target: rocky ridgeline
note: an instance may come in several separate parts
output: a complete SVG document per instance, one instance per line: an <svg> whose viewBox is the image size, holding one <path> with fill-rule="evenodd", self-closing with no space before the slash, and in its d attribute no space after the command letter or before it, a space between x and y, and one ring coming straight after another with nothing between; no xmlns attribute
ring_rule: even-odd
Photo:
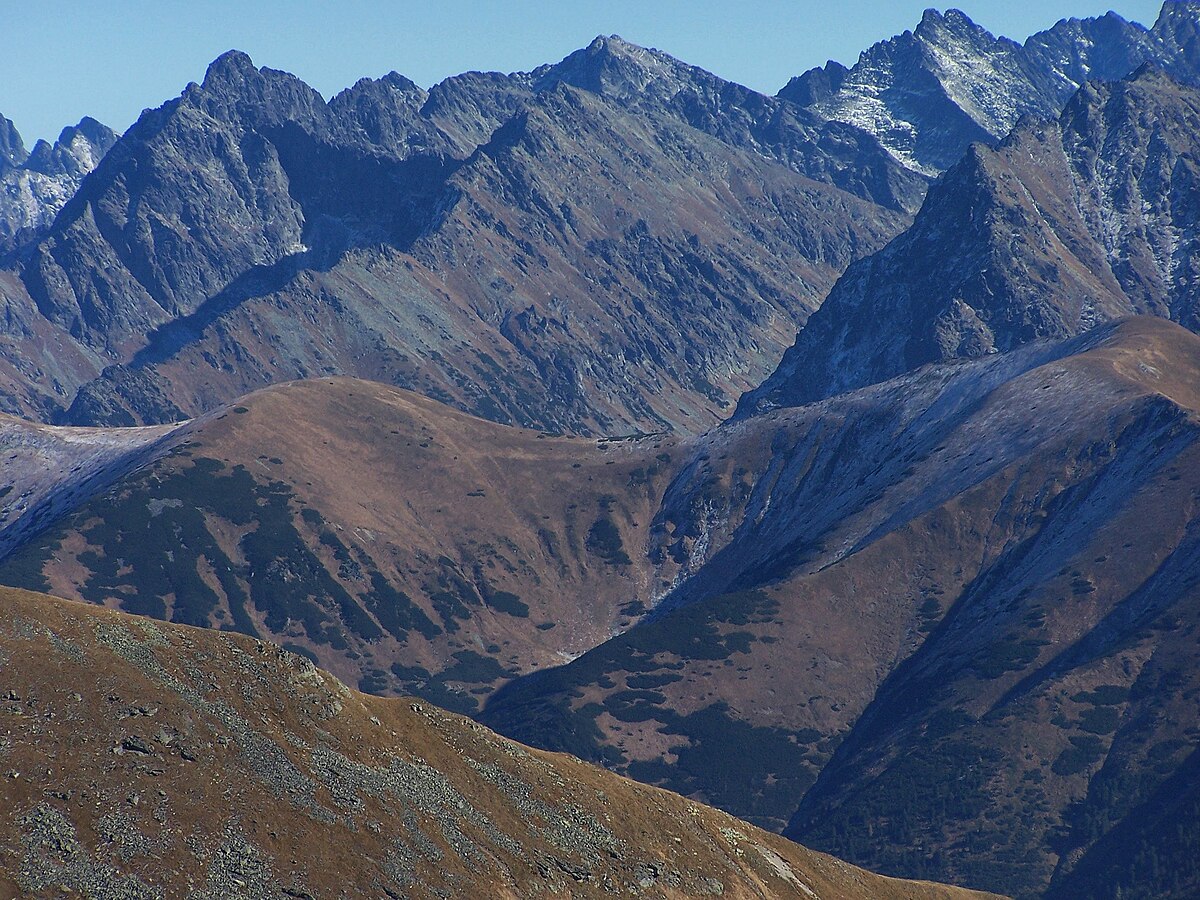
<svg viewBox="0 0 1200 900"><path fill-rule="evenodd" d="M360 82L329 101L288 73L258 68L243 53L226 53L178 98L146 114L119 140L54 222L0 277L11 335L40 336L6 345L0 360L14 370L0 386L9 410L78 424L162 423L193 415L267 384L340 372L408 387L494 420L582 434L705 428L726 415L741 392L761 379L846 265L897 233L924 192L925 180L895 163L871 137L616 38L602 38L558 64L514 76L467 73L425 91L398 75Z"/></svg>
<svg viewBox="0 0 1200 900"><path fill-rule="evenodd" d="M833 65L802 77L771 99L657 52L606 36L560 61L523 74L467 73L425 90L397 74L362 81L327 102L300 80L231 51L178 98L148 112L117 142L88 120L26 158L13 128L4 125L5 177L10 183L9 245L21 245L0 275L7 341L0 343L0 408L46 421L114 425L164 423L195 415L270 383L342 373L412 389L494 421L582 435L669 430L697 433L728 416L738 396L760 384L847 266L884 245L908 223L934 174L955 164L972 140L996 142L1024 115L1053 116L1082 83L1124 76L1148 62L1184 81L1196 77L1197 3L1169 1L1151 30L1110 17L1066 21L1020 45L990 36L960 13L928 13L915 30L870 49L850 71Z"/></svg>
<svg viewBox="0 0 1200 900"><path fill-rule="evenodd" d="M1192 0L1166 0L1157 21L1148 29L1110 12L1100 18L1066 19L1020 43L992 35L959 11L928 10L916 28L867 49L851 69L833 61L794 79L778 94L820 116L858 126L877 137L895 158L916 171L936 174L954 165L972 142L994 143L1006 136L1022 116L1052 118L1086 81L1118 81L1148 62L1184 81L1200 79L1200 4Z"/></svg>

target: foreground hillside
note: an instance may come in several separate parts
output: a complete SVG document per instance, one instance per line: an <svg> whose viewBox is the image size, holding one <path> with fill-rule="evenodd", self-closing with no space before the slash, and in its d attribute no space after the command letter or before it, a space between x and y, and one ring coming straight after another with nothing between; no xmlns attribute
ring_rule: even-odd
<svg viewBox="0 0 1200 900"><path fill-rule="evenodd" d="M6 896L78 894L94 898L436 896L528 897L547 892L558 896L936 898L979 896L958 889L877 877L664 791L643 787L570 759L527 749L425 704L359 695L299 657L253 639L173 626L33 594L3 589L0 593L0 715L5 720L0 745L0 889Z"/></svg>
<svg viewBox="0 0 1200 900"><path fill-rule="evenodd" d="M0 580L189 624L238 630L288 645L374 693L421 693L530 744L568 752L710 803L883 869L1028 895L1093 879L1145 883L1136 854L1111 856L1106 841L1148 842L1173 814L1160 798L1189 796L1196 715L1188 705L1195 665L1185 649L1196 597L1192 563L1200 405L1200 337L1148 316L1097 329L1077 339L924 370L819 404L762 415L689 439L572 440L487 423L389 386L340 379L277 386L157 440L154 463L73 501L80 505L2 560ZM1179 809L1180 842L1154 851L1184 885L1198 817Z"/></svg>

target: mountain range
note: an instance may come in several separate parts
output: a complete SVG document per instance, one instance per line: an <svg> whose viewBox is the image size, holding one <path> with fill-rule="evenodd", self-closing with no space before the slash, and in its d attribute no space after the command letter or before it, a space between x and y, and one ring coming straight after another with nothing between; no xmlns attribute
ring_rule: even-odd
<svg viewBox="0 0 1200 900"><path fill-rule="evenodd" d="M583 895L652 874L648 895L694 895L715 876L734 895L871 896L883 883L758 831L726 847L713 834L754 829L675 798L638 821L650 792L576 762L517 749L482 728L675 792L871 870L1025 897L1188 897L1200 889L1196 628L1200 301L1200 3L1168 1L1151 29L1108 16L1063 22L1021 44L990 35L959 12L928 12L914 30L868 49L852 69L831 63L768 97L612 36L526 74L464 73L426 90L394 73L325 99L298 79L233 52L119 138L90 119L27 156L11 122L0 121L0 180L24 201L0 207L0 408L0 583L83 603L5 593L22 626L5 635L0 664L66 628L85 656L147 672L200 715L246 717L256 691L291 699L297 671L392 726L405 760L425 742L552 766L556 774L486 787L449 755L430 763L469 797L482 790L506 824L546 808L545 780L610 797L622 842L692 818L708 830L648 862L502 828L480 852L477 821L442 827L444 872L414 843L394 852L454 894L473 859L517 897L538 877ZM90 819L67 827L50 782L21 794L23 815L54 823L28 872L152 880L138 867L97 868ZM357 713L320 740L341 756L303 765L321 807L313 828L352 827L388 789L338 786L370 729ZM228 733L242 753L311 752L310 721L280 698L265 731ZM253 834L237 812L237 851L311 891L271 824L290 812L276 805ZM232 655L270 656L257 687L235 678L219 711L207 667ZM200 844L170 851L198 885L226 854L215 819ZM94 643L112 627L149 636L119 663ZM89 712L79 729L109 747L108 727ZM16 701L65 675L38 668ZM361 826L420 832L373 811ZM230 809L254 810L258 788L240 790ZM513 864L506 839L546 865ZM941 889L889 882L904 897ZM76 747L81 773L101 764Z"/></svg>
<svg viewBox="0 0 1200 900"><path fill-rule="evenodd" d="M327 102L292 75L255 67L244 54L227 53L179 98L141 117L39 239L21 249L3 287L8 306L5 401L9 411L78 425L170 422L280 380L340 373L398 384L502 422L596 435L673 428L701 430L727 415L741 391L758 383L846 265L898 232L924 181L900 168L869 137L616 39L602 39L558 65L519 76L463 75L425 92L398 76L360 83Z"/></svg>

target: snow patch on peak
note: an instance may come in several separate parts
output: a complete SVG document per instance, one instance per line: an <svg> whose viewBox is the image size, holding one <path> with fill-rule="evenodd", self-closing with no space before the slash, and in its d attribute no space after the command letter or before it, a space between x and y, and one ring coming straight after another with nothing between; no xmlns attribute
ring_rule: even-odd
<svg viewBox="0 0 1200 900"><path fill-rule="evenodd" d="M1089 79L1117 80L1149 60L1184 80L1200 79L1200 61L1194 48L1200 45L1200 0L1168 0L1153 29L1127 22L1113 12L1098 18L1062 20L1050 29L1031 36L1022 44L989 33L959 10L927 9L915 29L870 47L845 76L829 67L794 79L780 94L822 117L857 126L873 134L903 166L931 175L951 166L973 140L999 141L1026 113L1049 119L1057 116L1068 97Z"/></svg>

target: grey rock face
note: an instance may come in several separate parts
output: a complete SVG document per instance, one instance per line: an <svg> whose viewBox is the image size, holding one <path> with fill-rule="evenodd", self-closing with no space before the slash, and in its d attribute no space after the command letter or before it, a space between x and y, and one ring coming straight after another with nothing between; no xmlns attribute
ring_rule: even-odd
<svg viewBox="0 0 1200 900"><path fill-rule="evenodd" d="M662 52L639 47L614 36L597 38L590 46L571 55L560 63L531 72L530 80L540 90L558 83L569 84L640 110L670 111L695 128L738 147L754 151L820 181L831 183L889 208L915 210L927 184L879 152L880 144L858 127L824 118L719 78L699 68L684 64Z"/></svg>
<svg viewBox="0 0 1200 900"><path fill-rule="evenodd" d="M1148 61L1185 81L1200 77L1200 52L1196 34L1200 26L1200 4L1192 0L1167 0L1155 25L1149 29L1110 13L1098 18L1064 20L1020 43L992 35L956 9L942 14L929 9L916 29L868 48L850 70L834 62L795 78L778 94L825 118L855 125L876 136L895 158L914 170L932 174L950 168L973 141L999 142L1025 114L1045 118L1057 115L1068 98L1088 80L1120 80Z"/></svg>
<svg viewBox="0 0 1200 900"><path fill-rule="evenodd" d="M1030 341L1075 335L1101 322L1139 313L1168 317L1196 330L1200 256L1196 226L1200 201L1200 89L1185 86L1149 68L1127 81L1083 87L1057 121L1022 125L994 151L978 145L932 189L913 226L882 251L851 266L785 356L777 373L741 400L740 412L806 402L886 379L924 364L1003 352Z"/></svg>

